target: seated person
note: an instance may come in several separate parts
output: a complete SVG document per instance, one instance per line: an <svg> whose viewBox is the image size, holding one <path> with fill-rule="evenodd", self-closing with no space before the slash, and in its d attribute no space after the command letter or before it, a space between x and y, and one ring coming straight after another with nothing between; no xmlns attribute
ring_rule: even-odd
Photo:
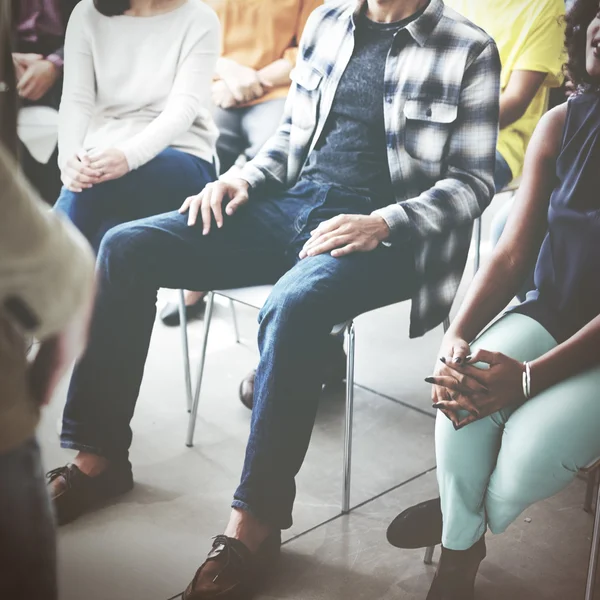
<svg viewBox="0 0 600 600"><path fill-rule="evenodd" d="M521 175L526 148L536 125L547 109L550 90L562 84L563 46L564 38L562 20L565 10L564 0L510 0L500 3L496 0L446 0L446 4L485 30L496 41L502 62L500 111L500 133L498 141L495 177L496 191L500 191Z"/></svg>
<svg viewBox="0 0 600 600"><path fill-rule="evenodd" d="M259 317L259 358L252 423L240 485L234 495L230 520L224 534L216 537L209 555L183 596L187 600L249 598L274 567L280 548L281 530L291 527L296 478L308 448L320 394L324 347L335 324L382 306L412 298L411 337L419 336L440 324L449 313L467 258L473 222L491 201L498 117L500 61L493 39L437 0L368 0L355 6L330 4L315 9L306 25L283 121L275 135L237 177L224 177L185 201L180 211L116 227L105 236L99 254L99 292L86 353L74 371L63 418L62 446L79 451L72 464L53 470L48 484L60 523L70 522L106 499L130 490L134 482L128 453L132 438L130 425L138 396L156 312L158 288L202 290L276 284Z"/></svg>
<svg viewBox="0 0 600 600"><path fill-rule="evenodd" d="M442 543L442 554L428 600L472 600L475 576L481 560L485 557L485 532L501 533L531 504L558 493L575 478L577 471L600 456L600 364L600 219L600 172L600 16L598 0L577 0L567 19L568 72L575 83L583 85L586 91L544 115L529 146L518 200L489 265L478 274L440 349L440 361L432 378L434 407L439 408L436 425L436 453L441 500L432 500L407 510L393 522L387 534L392 544L402 547L419 547ZM509 312L476 338L514 296L529 265L531 254L537 252L543 239L535 274L536 290L528 294L527 301Z"/></svg>
<svg viewBox="0 0 600 600"><path fill-rule="evenodd" d="M13 1L13 15L14 45L13 60L17 77L17 90L24 106L47 106L58 110L61 98L65 31L71 12L79 0L21 0L17 2ZM35 160L25 146L21 145L20 153L24 171L46 202L53 204L60 190L60 174L57 164L57 150L45 165Z"/></svg>
<svg viewBox="0 0 600 600"><path fill-rule="evenodd" d="M215 179L214 157L217 132L210 114L210 87L218 54L219 23L215 13L200 0L129 0L117 3L112 0L82 0L73 11L66 34L64 91L60 108L59 139L59 160L64 186L55 207L69 217L97 250L104 235L111 227L129 221L174 210L188 196Z"/></svg>
<svg viewBox="0 0 600 600"><path fill-rule="evenodd" d="M265 2L248 2L244 0L207 0L218 14L222 28L222 44L221 57L217 63L215 80L212 87L212 97L215 106L213 116L220 133L217 143L217 150L221 173L227 172L242 155L250 161L275 132L280 122L290 84L290 73L296 61L298 43L309 15L324 0L269 0ZM204 314L204 292L186 292L185 299L187 318L199 318ZM168 326L179 326L179 307L177 303L168 303L161 313L161 320Z"/></svg>

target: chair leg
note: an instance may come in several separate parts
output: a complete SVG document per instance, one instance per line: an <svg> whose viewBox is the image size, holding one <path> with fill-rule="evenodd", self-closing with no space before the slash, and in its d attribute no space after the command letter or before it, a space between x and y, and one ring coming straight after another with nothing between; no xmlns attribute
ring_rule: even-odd
<svg viewBox="0 0 600 600"><path fill-rule="evenodd" d="M348 346L346 385L345 431L344 436L343 492L342 495L342 514L348 514L350 510L351 476L352 443L353 429L354 393L355 342L355 328L352 321L347 328Z"/></svg>
<svg viewBox="0 0 600 600"><path fill-rule="evenodd" d="M428 565L432 565L433 561L433 557L435 548L434 546L431 546L426 548L426 550L424 558L424 564Z"/></svg>
<svg viewBox="0 0 600 600"><path fill-rule="evenodd" d="M594 470L590 472L589 471L588 475L584 505L584 511L588 513L592 513L593 507L592 508L594 492L597 487L598 478L598 474L597 470Z"/></svg>
<svg viewBox="0 0 600 600"><path fill-rule="evenodd" d="M239 329L236 309L234 300L230 299L230 307L234 329L236 343L239 344L241 340Z"/></svg>
<svg viewBox="0 0 600 600"><path fill-rule="evenodd" d="M600 551L600 492L597 498L592 541L591 547L587 581L586 586L585 600L593 600L594 596L594 592L598 562L598 558Z"/></svg>
<svg viewBox="0 0 600 600"><path fill-rule="evenodd" d="M184 290L179 290L179 305L180 325L183 357L187 408L187 412L190 413L192 408L192 396L191 377L189 353L189 349L187 323L187 316L185 308Z"/></svg>
<svg viewBox="0 0 600 600"><path fill-rule="evenodd" d="M443 328L445 334L448 330L450 326L450 318L451 317L447 316L443 323Z"/></svg>
<svg viewBox="0 0 600 600"><path fill-rule="evenodd" d="M482 229L482 222L481 217L475 220L474 225L473 235L475 247L474 266L474 273L477 273L480 267L481 257L481 251Z"/></svg>
<svg viewBox="0 0 600 600"><path fill-rule="evenodd" d="M191 413L189 419L186 443L187 447L192 447L193 443L200 395L202 385L207 349L208 338L211 324L214 305L214 292L210 292L208 296L207 305L204 320L204 334L202 348L197 377Z"/></svg>

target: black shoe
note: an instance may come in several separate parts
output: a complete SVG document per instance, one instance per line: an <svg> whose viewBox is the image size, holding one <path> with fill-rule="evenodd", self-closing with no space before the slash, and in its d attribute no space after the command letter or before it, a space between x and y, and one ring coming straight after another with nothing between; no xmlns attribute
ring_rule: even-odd
<svg viewBox="0 0 600 600"><path fill-rule="evenodd" d="M97 507L108 500L123 494L131 490L133 486L133 478L130 463L117 466L112 465L98 476L94 477L86 476L77 466L70 464L47 472L48 484L48 490L54 509L58 525L64 525L76 519L83 514Z"/></svg>
<svg viewBox="0 0 600 600"><path fill-rule="evenodd" d="M475 581L480 564L486 555L486 549L485 540L483 536L476 544L466 551L455 551L442 547L442 554L431 587L427 596L427 600L474 600L474 593Z"/></svg>
<svg viewBox="0 0 600 600"><path fill-rule="evenodd" d="M275 572L280 553L281 537L279 530L264 541L256 554L251 553L245 545L238 540L222 535L218 536L214 539L212 548L206 560L196 573L194 578L181 597L185 600L249 600L271 574Z"/></svg>
<svg viewBox="0 0 600 600"><path fill-rule="evenodd" d="M160 314L160 318L165 325L171 327L179 326L180 324L179 304L169 302L163 309ZM186 307L186 314L188 321L195 320L202 318L204 314L206 306L203 298L202 298L193 304Z"/></svg>
<svg viewBox="0 0 600 600"><path fill-rule="evenodd" d="M412 549L435 546L442 542L442 515L440 497L416 505L406 510L396 517L387 529L387 538L390 544L396 547L406 549Z"/></svg>

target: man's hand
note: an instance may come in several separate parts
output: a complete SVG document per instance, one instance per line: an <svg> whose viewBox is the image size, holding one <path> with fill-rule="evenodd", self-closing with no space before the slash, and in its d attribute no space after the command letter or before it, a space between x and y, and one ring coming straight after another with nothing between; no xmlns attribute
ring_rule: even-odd
<svg viewBox="0 0 600 600"><path fill-rule="evenodd" d="M228 201L225 211L228 216L233 215L240 207L249 201L249 185L247 181L238 178L224 179L208 184L200 194L187 198L179 210L181 214L188 212L188 226L196 225L198 214L200 213L203 225L203 235L210 233L213 215L218 228L223 227L223 202Z"/></svg>
<svg viewBox="0 0 600 600"><path fill-rule="evenodd" d="M524 367L522 363L501 353L490 352L485 350L479 350L470 357L468 361L459 365L454 363L447 364L453 375L432 376L431 382L453 392L453 400L443 400L436 403L436 408L447 410L455 412L461 409L465 398L474 405L475 411L454 426L459 429L477 420L488 416L516 403L524 400L522 381ZM489 365L489 368L479 368L472 365L479 362Z"/></svg>
<svg viewBox="0 0 600 600"><path fill-rule="evenodd" d="M382 242L389 238L390 230L384 219L376 215L340 215L322 223L311 233L311 237L306 243L300 253L301 259L326 253L330 253L335 259L355 252L366 252L374 250Z"/></svg>
<svg viewBox="0 0 600 600"><path fill-rule="evenodd" d="M18 79L17 90L21 97L31 101L35 101L39 100L46 95L56 82L59 76L59 72L56 66L51 62L45 59L33 60Z"/></svg>
<svg viewBox="0 0 600 600"><path fill-rule="evenodd" d="M91 152L86 155L82 156L83 162L94 171L100 174L100 179L99 183L103 183L112 180L120 178L129 173L130 169L125 155L122 151L115 148L111 148L104 150L95 152Z"/></svg>
<svg viewBox="0 0 600 600"><path fill-rule="evenodd" d="M225 82L222 80L218 80L213 83L212 88L212 99L215 106L224 109L229 109L235 107L237 104L235 98Z"/></svg>
<svg viewBox="0 0 600 600"><path fill-rule="evenodd" d="M61 180L66 189L73 192L81 192L85 189L88 189L101 182L101 171L90 168L89 161L83 154L82 156L75 156L68 160L61 172Z"/></svg>

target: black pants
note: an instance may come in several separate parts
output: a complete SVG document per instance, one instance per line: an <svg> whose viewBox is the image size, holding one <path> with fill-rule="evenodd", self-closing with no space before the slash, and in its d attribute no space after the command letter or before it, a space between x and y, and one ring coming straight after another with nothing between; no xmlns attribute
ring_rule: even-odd
<svg viewBox="0 0 600 600"><path fill-rule="evenodd" d="M57 600L55 535L52 515L47 495L39 448L37 442L33 439L13 450L0 456L0 598L8 600Z"/></svg>

